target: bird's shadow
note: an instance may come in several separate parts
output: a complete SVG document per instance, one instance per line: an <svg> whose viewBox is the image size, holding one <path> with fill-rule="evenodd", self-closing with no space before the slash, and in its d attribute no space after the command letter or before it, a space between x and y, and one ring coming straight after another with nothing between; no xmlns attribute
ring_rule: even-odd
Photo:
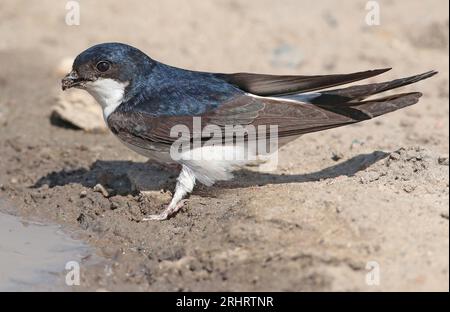
<svg viewBox="0 0 450 312"><path fill-rule="evenodd" d="M129 161L109 161L97 160L88 169L84 168L72 170L64 170L52 172L40 178L32 187L37 188L47 184L50 188L57 186L62 186L70 184L79 184L91 188L100 183L120 195L136 194L140 190L158 190L165 188L173 187L173 183L177 173L165 170L151 163L140 163ZM243 169L235 172L235 179L225 182L221 182L219 186L225 188L239 188L253 186L261 186L269 184L298 183L302 183L318 181L333 178L340 176L353 176L358 172L367 168L380 160L385 158L390 154L380 151L376 151L369 154L360 154L337 164L312 173L288 175L284 174L265 173Z"/></svg>
<svg viewBox="0 0 450 312"><path fill-rule="evenodd" d="M266 173L244 170L238 171L235 175L236 179L227 183L231 188L236 187L262 186L269 184L301 183L312 182L344 176L350 177L354 176L357 172L364 170L379 161L387 157L389 153L380 151L376 151L369 154L361 154L336 164L314 172L302 174L295 174L291 175L285 174L280 174Z"/></svg>

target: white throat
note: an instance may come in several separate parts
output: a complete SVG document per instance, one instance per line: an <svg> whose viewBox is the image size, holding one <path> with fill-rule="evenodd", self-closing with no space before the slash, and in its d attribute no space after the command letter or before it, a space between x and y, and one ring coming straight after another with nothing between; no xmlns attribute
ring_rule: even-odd
<svg viewBox="0 0 450 312"><path fill-rule="evenodd" d="M102 107L105 121L107 121L108 116L122 103L126 86L129 84L127 83L119 82L115 80L107 78L98 78L97 80L90 82L86 82L86 89L96 100Z"/></svg>

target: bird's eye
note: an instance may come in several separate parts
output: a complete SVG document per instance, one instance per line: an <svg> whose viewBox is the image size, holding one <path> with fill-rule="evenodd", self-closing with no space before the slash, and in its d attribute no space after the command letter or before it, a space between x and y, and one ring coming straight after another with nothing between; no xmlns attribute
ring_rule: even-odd
<svg viewBox="0 0 450 312"><path fill-rule="evenodd" d="M110 63L106 61L101 61L97 63L96 67L98 71L102 72L106 72L110 67Z"/></svg>

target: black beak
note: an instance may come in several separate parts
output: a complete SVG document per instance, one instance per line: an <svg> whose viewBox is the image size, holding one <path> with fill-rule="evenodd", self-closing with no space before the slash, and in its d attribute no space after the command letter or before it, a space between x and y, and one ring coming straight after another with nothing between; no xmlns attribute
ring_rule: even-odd
<svg viewBox="0 0 450 312"><path fill-rule="evenodd" d="M64 77L61 82L62 84L62 89L63 91L70 88L75 86L80 85L80 83L84 81L83 79L78 77L78 74L74 71L72 71Z"/></svg>

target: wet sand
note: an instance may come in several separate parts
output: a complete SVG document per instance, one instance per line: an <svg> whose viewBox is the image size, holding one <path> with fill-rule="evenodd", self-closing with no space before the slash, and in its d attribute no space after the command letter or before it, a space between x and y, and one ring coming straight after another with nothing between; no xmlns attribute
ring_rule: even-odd
<svg viewBox="0 0 450 312"><path fill-rule="evenodd" d="M0 197L11 203L12 212L24 220L35 220L58 225L95 250L95 254L106 259L101 265L84 266L80 290L137 290L141 291L198 290L354 291L449 291L448 161L449 147L448 1L381 1L381 25L371 27L365 24L365 1L283 1L282 5L277 1L103 1L101 9L96 1L81 1L81 25L68 27L64 22L64 1L5 1L0 5ZM122 145L109 133L88 133L52 122L50 116L60 91L61 73L56 70L62 59L75 56L90 45L107 41L119 41L137 46L157 60L180 67L220 72L252 72L282 74L313 74L342 73L393 66L391 71L368 81L383 81L436 69L440 74L429 80L403 88L401 92L422 91L424 95L419 104L371 121L304 136L280 150L278 170L270 173L241 170L232 181L219 183L211 188L197 187L186 206L176 217L164 222L139 222L145 215L161 211L170 198L175 179L173 175L154 166ZM368 285L366 280L371 264L376 262L380 270L380 285ZM93 189L97 183L108 184L114 193L107 198ZM151 198L143 199L135 190L135 185L152 190ZM15 248L21 245L11 234L6 234Z"/></svg>

